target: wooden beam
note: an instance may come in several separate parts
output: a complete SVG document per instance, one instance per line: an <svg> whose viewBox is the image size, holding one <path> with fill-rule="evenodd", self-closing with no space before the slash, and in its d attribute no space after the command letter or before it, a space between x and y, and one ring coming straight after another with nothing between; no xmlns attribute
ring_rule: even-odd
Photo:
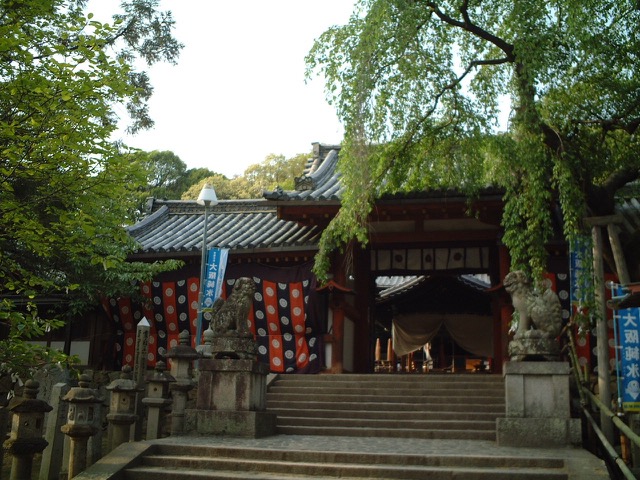
<svg viewBox="0 0 640 480"><path fill-rule="evenodd" d="M584 218L584 221L587 226L595 227L596 226L606 226L610 224L619 224L623 222L622 216L618 214L613 215L594 217L588 217Z"/></svg>
<svg viewBox="0 0 640 480"><path fill-rule="evenodd" d="M619 282L624 285L628 285L630 282L630 278L627 267L626 262L618 234L619 227L611 223L607 225L607 229L612 250L616 267Z"/></svg>
<svg viewBox="0 0 640 480"><path fill-rule="evenodd" d="M461 245L476 246L478 242L488 242L481 246L495 245L499 239L501 232L494 229L488 229L486 230L444 231L401 232L373 233L370 238L372 248L383 246L399 245L403 245L403 248L412 248L412 246L432 246L436 243L440 245L458 241Z"/></svg>

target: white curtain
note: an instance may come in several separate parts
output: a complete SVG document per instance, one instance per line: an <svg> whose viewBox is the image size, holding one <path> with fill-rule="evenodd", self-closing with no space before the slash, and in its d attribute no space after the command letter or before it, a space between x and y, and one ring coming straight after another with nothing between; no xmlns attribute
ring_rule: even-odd
<svg viewBox="0 0 640 480"><path fill-rule="evenodd" d="M493 357L493 321L492 317L476 315L456 315L414 313L403 315L395 315L392 324L393 349L398 356L402 356L417 350L433 339L443 325L457 344L465 350L480 357Z"/></svg>

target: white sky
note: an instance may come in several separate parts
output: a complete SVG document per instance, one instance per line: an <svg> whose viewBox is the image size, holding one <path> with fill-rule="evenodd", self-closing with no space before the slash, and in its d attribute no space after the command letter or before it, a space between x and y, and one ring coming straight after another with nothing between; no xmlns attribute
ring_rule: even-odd
<svg viewBox="0 0 640 480"><path fill-rule="evenodd" d="M122 138L128 145L145 150L171 150L190 168L204 167L227 176L241 175L247 166L262 162L269 153L287 155L311 152L311 142L340 143L343 131L333 108L325 101L323 79L317 78L305 84L304 73L304 58L316 38L330 26L347 22L355 0L160 0L160 8L171 10L176 22L175 36L184 46L177 65L159 64L148 70L155 91L150 103L150 113L155 122L153 130ZM89 11L96 12L96 19L104 19L103 9L114 12L120 0L91 0Z"/></svg>

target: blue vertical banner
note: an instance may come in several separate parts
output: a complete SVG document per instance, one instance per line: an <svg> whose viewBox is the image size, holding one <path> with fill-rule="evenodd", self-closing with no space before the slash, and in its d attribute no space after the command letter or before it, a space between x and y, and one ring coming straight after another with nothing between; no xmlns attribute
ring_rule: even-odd
<svg viewBox="0 0 640 480"><path fill-rule="evenodd" d="M207 263L205 273L204 286L202 303L202 308L207 308L211 307L216 299L220 297L224 280L228 256L228 249L214 248L208 249Z"/></svg>
<svg viewBox="0 0 640 480"><path fill-rule="evenodd" d="M614 318L618 326L620 349L620 360L621 388L622 406L625 412L640 412L640 406L640 308L634 307L635 308L622 309L614 312ZM618 285L616 294L622 296L626 293Z"/></svg>

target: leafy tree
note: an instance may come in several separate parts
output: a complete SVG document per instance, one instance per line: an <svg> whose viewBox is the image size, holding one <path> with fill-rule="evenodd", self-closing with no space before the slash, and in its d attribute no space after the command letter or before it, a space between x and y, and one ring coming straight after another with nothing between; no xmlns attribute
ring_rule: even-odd
<svg viewBox="0 0 640 480"><path fill-rule="evenodd" d="M147 163L146 167L149 172L148 185L150 189L163 189L168 192L175 185L185 176L187 168L185 163L176 155L172 152L168 151L154 151L146 155Z"/></svg>
<svg viewBox="0 0 640 480"><path fill-rule="evenodd" d="M287 159L284 155L269 154L262 163L251 165L245 169L243 175L234 177L230 179L220 174L214 174L192 185L182 196L183 199L196 199L205 183L211 184L215 189L219 199L243 199L260 198L264 190L272 190L279 186L285 190L294 188L294 178L302 173L305 164L310 154L299 154Z"/></svg>
<svg viewBox="0 0 640 480"><path fill-rule="evenodd" d="M145 178L144 184L138 188L137 201L130 214L132 221L138 221L147 214L147 199L150 197L166 199L180 199L185 192L195 184L199 184L204 179L216 174L205 168L188 169L185 163L174 153L170 151L154 151L150 152L136 151L130 155L130 160L136 164Z"/></svg>
<svg viewBox="0 0 640 480"><path fill-rule="evenodd" d="M213 174L213 175L205 178L194 184L186 190L182 197L183 200L196 200L205 184L210 184L214 189L218 199L227 199L234 198L231 194L230 180L222 174Z"/></svg>
<svg viewBox="0 0 640 480"><path fill-rule="evenodd" d="M299 154L291 158L287 158L283 155L269 154L264 161L259 164L250 165L245 171L243 175L252 187L251 187L254 198L262 196L262 190L272 190L278 186L285 190L290 190L294 188L294 179L302 173L305 164L310 154Z"/></svg>
<svg viewBox="0 0 640 480"><path fill-rule="evenodd" d="M49 352L30 348L22 341L61 324L65 317L95 306L97 295L114 295L130 290L132 281L149 278L156 272L176 265L125 263L134 246L123 228L138 187L144 184L144 173L130 159L122 145L109 139L117 128L119 105L124 105L130 119L129 129L133 132L152 125L146 103L151 93L147 75L138 69L142 62L175 61L181 46L171 37L172 19L170 13L158 11L156 0L129 0L122 3L122 11L112 24L96 22L84 10L86 2L79 0L27 0L19 2L0 1L0 222L0 322L3 326L0 342L0 376L11 372L25 374L27 369L49 359ZM39 300L46 296L58 298L60 307L55 313L38 310Z"/></svg>
<svg viewBox="0 0 640 480"><path fill-rule="evenodd" d="M177 197L170 197L173 198L179 199L186 190L193 185L200 182L204 179L215 175L215 173L207 168L191 168L186 171L184 176L181 177L176 183L174 195Z"/></svg>
<svg viewBox="0 0 640 480"><path fill-rule="evenodd" d="M322 34L306 58L309 77L318 71L325 76L327 94L345 125L345 138L339 166L346 189L341 210L322 237L316 272L322 277L327 270L329 253L355 238L367 242L367 219L374 199L385 192L398 192L433 187L454 187L472 193L492 182L506 190L503 224L514 267L526 269L539 278L546 265L545 243L552 233L551 209L559 205L564 217L565 236L570 239L584 230L584 216L612 214L616 190L639 177L640 141L636 132L640 123L640 8L635 0L554 0L546 3L533 0L360 0L347 25L333 27ZM499 132L500 116L505 98L511 107L508 132Z"/></svg>

